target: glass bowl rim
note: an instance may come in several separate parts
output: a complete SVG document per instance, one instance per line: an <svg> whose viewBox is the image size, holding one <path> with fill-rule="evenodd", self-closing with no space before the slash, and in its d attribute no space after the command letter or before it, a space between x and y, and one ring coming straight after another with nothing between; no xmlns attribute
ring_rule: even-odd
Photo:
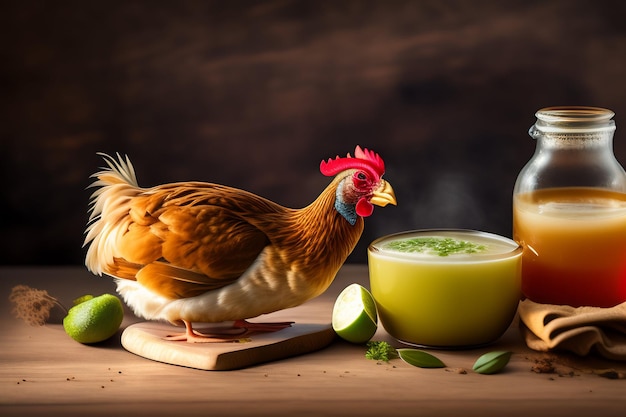
<svg viewBox="0 0 626 417"><path fill-rule="evenodd" d="M444 263L448 264L459 263L469 263L502 260L513 258L522 254L523 248L519 243L507 237L493 233L480 230L459 228L427 228L425 229L415 229L398 232L382 236L372 241L368 246L368 254L374 252L386 257L409 262L414 261L434 263ZM464 235L478 235L489 240L495 240L507 244L511 246L511 250L504 252L493 254L475 254L469 255L435 256L414 254L389 250L382 251L377 245L382 241L386 241L405 236L418 235L435 235L443 233L456 233Z"/></svg>

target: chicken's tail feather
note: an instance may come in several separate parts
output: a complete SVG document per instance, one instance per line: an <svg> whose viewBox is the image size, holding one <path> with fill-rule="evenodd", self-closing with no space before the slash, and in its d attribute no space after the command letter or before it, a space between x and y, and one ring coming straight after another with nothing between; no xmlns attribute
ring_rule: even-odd
<svg viewBox="0 0 626 417"><path fill-rule="evenodd" d="M113 157L107 154L99 152L98 155L102 156L109 168L103 167L103 171L93 174L92 177L99 177L104 174L112 174L112 176L117 177L128 184L138 187L138 183L136 177L134 168L128 156L123 157L117 152L117 160Z"/></svg>
<svg viewBox="0 0 626 417"><path fill-rule="evenodd" d="M118 237L126 231L130 222L128 214L130 200L143 191L138 185L134 169L130 159L117 154L117 159L107 154L99 153L109 167L103 167L102 170L91 176L96 179L89 187L96 188L91 196L89 207L89 217L83 247L89 245L85 260L85 264L89 270L95 274L100 275L105 271L105 266L112 264L115 257L115 243Z"/></svg>

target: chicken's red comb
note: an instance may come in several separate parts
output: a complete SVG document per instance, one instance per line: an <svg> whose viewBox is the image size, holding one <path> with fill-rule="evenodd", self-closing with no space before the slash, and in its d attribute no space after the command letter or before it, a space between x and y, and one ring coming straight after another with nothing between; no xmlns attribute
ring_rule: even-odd
<svg viewBox="0 0 626 417"><path fill-rule="evenodd" d="M369 172L374 176L379 178L383 175L385 170L382 158L374 152L366 148L362 149L357 145L355 149L355 157L352 157L349 152L346 157L340 157L338 156L334 159L328 159L328 161L321 161L320 168L321 173L327 176L332 176L342 171L349 169L363 169Z"/></svg>

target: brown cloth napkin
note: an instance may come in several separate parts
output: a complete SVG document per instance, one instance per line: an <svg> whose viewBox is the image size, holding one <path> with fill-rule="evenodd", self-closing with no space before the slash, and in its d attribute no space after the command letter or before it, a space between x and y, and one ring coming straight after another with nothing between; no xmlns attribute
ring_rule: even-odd
<svg viewBox="0 0 626 417"><path fill-rule="evenodd" d="M584 307L575 308L571 306L540 304L527 299L520 302L518 311L522 324L522 332L527 345L532 349L540 351L559 350L567 350L582 356L594 351L608 359L617 360L626 360L626 302L610 308Z"/></svg>

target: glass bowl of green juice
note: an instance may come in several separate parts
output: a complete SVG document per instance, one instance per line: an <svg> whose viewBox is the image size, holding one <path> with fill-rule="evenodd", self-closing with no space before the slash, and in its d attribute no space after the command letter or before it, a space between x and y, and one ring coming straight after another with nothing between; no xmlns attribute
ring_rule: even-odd
<svg viewBox="0 0 626 417"><path fill-rule="evenodd" d="M490 344L500 338L510 325L515 315L521 295L521 262L522 248L514 241L505 237L481 231L458 229L430 229L404 232L382 237L371 243L368 249L368 261L371 291L376 303L381 324L392 337L406 344L437 348L470 348Z"/></svg>

